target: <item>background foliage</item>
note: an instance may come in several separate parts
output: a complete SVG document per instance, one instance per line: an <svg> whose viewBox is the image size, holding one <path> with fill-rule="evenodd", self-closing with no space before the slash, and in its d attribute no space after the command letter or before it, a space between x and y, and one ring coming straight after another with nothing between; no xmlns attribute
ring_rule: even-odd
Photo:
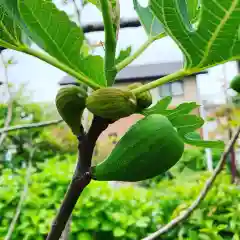
<svg viewBox="0 0 240 240"><path fill-rule="evenodd" d="M164 179L153 187L149 188L131 185L116 185L103 182L92 182L84 192L73 213L70 239L140 239L175 217L179 212L187 207L198 194L208 174L202 171L187 174L183 173L173 180ZM33 168L28 195L24 203L20 217L12 239L45 239L47 233L52 220L59 206L71 177L75 160L74 156L64 155L64 159L59 157L52 158L43 163L37 163L38 170ZM230 184L230 175L223 173L208 195L206 199L187 221L174 230L170 232L161 239L212 239L237 240L240 235L240 197L238 187ZM17 205L23 186L26 169L21 169L14 172L9 169L4 169L0 180L1 184L0 193L0 238L5 236Z"/></svg>
<svg viewBox="0 0 240 240"><path fill-rule="evenodd" d="M193 201L200 191L208 173L204 172L206 168L206 161L203 148L187 148L184 153L182 159L167 173L152 179L133 184L109 183L93 182L87 187L77 205L72 217L70 240L79 239L83 240L96 239L140 239L165 224L177 215ZM33 162L28 193L15 229L12 236L12 240L19 239L45 239L52 221L63 198L74 168L76 157L76 143L72 134L66 125L62 123L54 126L43 128L20 131L9 133L4 143L0 148L1 160L0 195L0 239L4 238L14 215L23 189L29 156L33 143L36 148L32 161ZM237 240L240 235L240 197L238 187L230 184L229 170L227 169L210 192L207 198L195 212L189 220L164 236L163 239L225 239ZM14 104L12 123L14 125L37 122L56 118L57 114L51 105L46 105L35 103L29 104L29 100L20 95L15 99ZM102 160L101 150L103 146L107 149L116 143L118 139L114 138L105 143L101 143L101 149L96 149L95 157L98 161ZM213 156L214 165L216 165L221 154L221 150L215 150ZM3 118L6 114L6 105L2 104L0 110ZM9 150L12 154L9 159Z"/></svg>

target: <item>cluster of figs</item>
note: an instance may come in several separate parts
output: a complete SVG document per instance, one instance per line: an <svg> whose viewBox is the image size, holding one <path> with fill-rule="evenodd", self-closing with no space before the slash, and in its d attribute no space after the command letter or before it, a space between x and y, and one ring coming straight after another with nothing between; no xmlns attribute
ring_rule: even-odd
<svg viewBox="0 0 240 240"><path fill-rule="evenodd" d="M99 164L91 167L92 176L95 180L102 181L124 181L133 182L148 179L156 176L165 172L173 166L180 160L184 150L184 143L167 117L159 114L153 114L145 117L138 121L133 125L128 130L119 141L108 157ZM107 119L115 121L135 113L140 113L152 104L152 97L149 91L134 95L131 90L140 86L140 83L134 83L125 89L121 89L113 87L108 87L99 89L88 95L85 89L81 87L72 85L67 86L60 89L56 97L56 104L58 111L62 118L71 129L73 133L77 136L81 134L81 120L84 109L86 108L95 115ZM240 91L240 74L231 81L230 87L239 93Z"/></svg>

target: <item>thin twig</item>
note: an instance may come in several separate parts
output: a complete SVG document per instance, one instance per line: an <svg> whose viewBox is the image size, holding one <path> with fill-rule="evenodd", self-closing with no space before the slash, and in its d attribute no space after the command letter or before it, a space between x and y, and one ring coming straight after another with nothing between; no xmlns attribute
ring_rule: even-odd
<svg viewBox="0 0 240 240"><path fill-rule="evenodd" d="M75 0L71 0L73 1L74 8L77 16L78 23L80 26L81 22L81 11L79 9Z"/></svg>
<svg viewBox="0 0 240 240"><path fill-rule="evenodd" d="M16 212L8 230L8 232L4 240L10 240L13 233L18 219L21 212L22 207L23 203L24 202L27 195L28 189L29 184L30 180L32 165L32 161L35 150L35 147L30 153L29 159L28 162L28 166L26 174L24 187L21 195L20 198L18 205L16 209Z"/></svg>
<svg viewBox="0 0 240 240"><path fill-rule="evenodd" d="M102 131L106 129L109 123L105 120L98 117L94 117L92 124L87 134L82 133L82 137L78 137L79 142L78 149L78 159L74 175L66 193L58 213L54 220L50 231L46 240L59 240L64 229L67 223L69 218L71 215L77 201L85 187L89 184L91 180L91 176L90 169L92 156L95 144L98 138Z"/></svg>
<svg viewBox="0 0 240 240"><path fill-rule="evenodd" d="M8 75L7 67L4 61L3 55L1 54L0 53L2 63L4 67L4 71L5 83L7 88L8 94L8 100L7 115L5 119L4 126L4 128L8 128L11 122L13 113L13 98L9 88L9 84ZM2 145L7 135L5 132L1 134L0 139L0 146Z"/></svg>
<svg viewBox="0 0 240 240"><path fill-rule="evenodd" d="M158 230L147 237L142 239L143 240L151 240L156 239L156 238L172 229L177 225L188 218L192 213L199 205L201 202L206 196L208 192L211 188L216 178L222 170L227 158L227 157L234 145L237 140L240 133L240 127L239 127L223 153L219 162L212 175L211 176L206 182L204 187L197 198L188 209L187 209L180 215Z"/></svg>
<svg viewBox="0 0 240 240"><path fill-rule="evenodd" d="M16 131L16 130L20 130L36 128L49 126L58 124L64 121L61 119L57 119L59 120L54 120L48 121L37 123L26 124L13 126L12 127L4 128L0 129L0 134L2 133Z"/></svg>

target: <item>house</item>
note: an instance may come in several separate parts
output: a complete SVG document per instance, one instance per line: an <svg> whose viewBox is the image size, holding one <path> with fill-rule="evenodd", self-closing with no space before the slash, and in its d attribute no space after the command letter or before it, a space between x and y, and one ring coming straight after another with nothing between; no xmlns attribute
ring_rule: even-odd
<svg viewBox="0 0 240 240"><path fill-rule="evenodd" d="M172 62L168 63L164 62L164 63L131 66L127 67L118 73L114 86L120 88L125 88L129 84L136 82L140 82L144 84L152 81L177 71L182 67L182 62ZM183 102L195 101L199 102L197 82L196 79L197 73L196 75L192 75L171 83L168 83L151 90L151 92L153 99L153 105L162 98L166 96L172 96L172 101L169 107L174 107L178 105ZM108 127L100 136L100 140L105 141L110 138L112 143L126 132L128 128L143 116L139 114L135 114L128 117L121 119ZM69 76L66 76L58 83L62 86L70 84L78 85L75 79ZM200 114L198 109L193 111L196 114ZM201 72L199 74L203 74L206 72Z"/></svg>
<svg viewBox="0 0 240 240"><path fill-rule="evenodd" d="M172 73L178 71L182 66L182 62L171 62L169 63L160 63L156 64L140 65L127 67L118 73L114 86L122 88L127 87L127 85L136 82L140 82L144 84L152 81ZM192 75L171 83L168 83L151 90L151 93L153 97L153 104L163 97L168 96L172 96L172 101L171 106L173 107L181 103L181 102L194 101L198 102L198 92L196 79L197 73L196 75ZM78 83L73 77L69 76L65 76L59 83L61 86L71 84L78 85ZM207 72L201 72L197 74L203 74Z"/></svg>

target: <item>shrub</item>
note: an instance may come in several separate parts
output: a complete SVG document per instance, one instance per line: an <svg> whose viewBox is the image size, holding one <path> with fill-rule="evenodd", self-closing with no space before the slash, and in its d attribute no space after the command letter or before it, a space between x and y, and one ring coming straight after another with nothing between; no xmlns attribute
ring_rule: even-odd
<svg viewBox="0 0 240 240"><path fill-rule="evenodd" d="M153 188L144 188L133 185L123 185L118 188L106 182L92 182L84 191L72 215L71 234L70 240L82 240L95 239L99 240L124 239L140 239L169 221L176 216L195 199L209 174L202 172L196 172L188 176L183 173L173 180L163 180ZM62 200L71 176L75 162L75 158L65 156L67 160L61 161L56 157L38 165L41 171L32 173L28 194L23 206L22 211L13 235L12 240L26 239L35 240L45 239L51 223ZM177 239L182 240L193 239L222 239L226 240L235 239L240 235L240 193L236 186L230 184L230 177L223 173L208 195L206 199L188 220L160 239L172 240ZM0 180L0 239L6 235L10 222L14 215L24 183L25 170L20 170L15 174L10 170L4 170Z"/></svg>

